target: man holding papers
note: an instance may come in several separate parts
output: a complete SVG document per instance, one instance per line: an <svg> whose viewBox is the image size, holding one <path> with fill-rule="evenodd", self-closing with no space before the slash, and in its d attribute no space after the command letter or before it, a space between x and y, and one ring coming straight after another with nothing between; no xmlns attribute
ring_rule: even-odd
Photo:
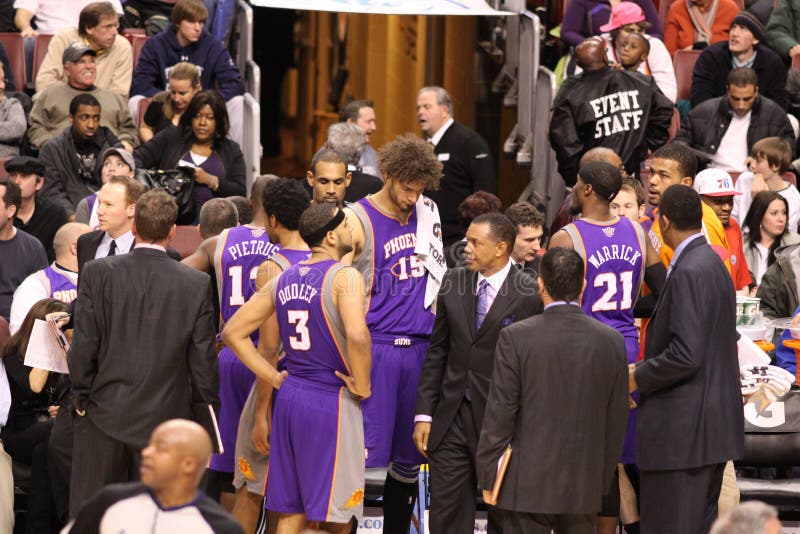
<svg viewBox="0 0 800 534"><path fill-rule="evenodd" d="M503 510L503 534L550 534L590 534L594 532L595 517L601 506L601 497L608 489L621 450L627 422L628 404L627 362L624 338L619 332L585 315L579 306L584 280L584 262L575 251L553 247L542 257L538 288L546 311L502 329L498 342L491 385L477 452L479 484L484 488L484 500ZM504 480L498 481L498 462L509 444L512 452ZM501 484L497 502L492 501L491 494L496 483Z"/></svg>

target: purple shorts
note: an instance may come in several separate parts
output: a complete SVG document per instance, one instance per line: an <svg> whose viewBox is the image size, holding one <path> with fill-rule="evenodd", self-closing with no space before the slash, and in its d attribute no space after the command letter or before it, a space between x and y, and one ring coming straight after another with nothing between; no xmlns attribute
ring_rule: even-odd
<svg viewBox="0 0 800 534"><path fill-rule="evenodd" d="M235 355L228 347L224 347L220 353L218 361L220 386L220 401L219 430L224 451L220 454L213 455L210 464L210 469L223 472L234 472L235 446L238 427L241 414L249 393L255 381L255 376Z"/></svg>
<svg viewBox="0 0 800 534"><path fill-rule="evenodd" d="M364 418L365 443L367 450L366 467L387 467L390 462L410 466L419 465L426 462L413 444L414 419L418 385L430 340L423 340L372 335L371 397L362 402Z"/></svg>
<svg viewBox="0 0 800 534"><path fill-rule="evenodd" d="M362 518L365 477L364 444L363 424L360 403L347 389L316 383L289 375L275 396L270 442L270 461L266 489L266 508L272 512L305 514L307 520L340 523L348 523L353 516Z"/></svg>
<svg viewBox="0 0 800 534"><path fill-rule="evenodd" d="M632 408L629 412L628 423L621 456L619 462L625 464L636 464L635 440L636 426L636 410ZM639 343L638 338L625 337L625 341L628 363L635 363L637 359L639 351ZM639 392L637 391L632 395L637 404L639 399Z"/></svg>

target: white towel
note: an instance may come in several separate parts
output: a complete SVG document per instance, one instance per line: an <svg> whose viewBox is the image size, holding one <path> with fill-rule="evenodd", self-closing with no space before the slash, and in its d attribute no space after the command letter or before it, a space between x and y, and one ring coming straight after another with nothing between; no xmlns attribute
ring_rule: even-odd
<svg viewBox="0 0 800 534"><path fill-rule="evenodd" d="M428 271L424 301L425 308L429 308L435 302L443 277L447 270L443 247L441 223L438 208L432 200L421 194L416 204L417 224L415 253Z"/></svg>

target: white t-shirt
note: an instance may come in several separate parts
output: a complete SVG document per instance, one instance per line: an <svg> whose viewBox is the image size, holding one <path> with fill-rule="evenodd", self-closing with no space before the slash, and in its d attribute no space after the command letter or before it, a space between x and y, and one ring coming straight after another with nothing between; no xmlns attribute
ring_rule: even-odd
<svg viewBox="0 0 800 534"><path fill-rule="evenodd" d="M756 243L755 245L758 252L758 261L757 268L753 269L754 266L748 266L754 271L755 281L757 286L760 286L762 277L766 272L768 265L769 249L760 243Z"/></svg>
<svg viewBox="0 0 800 534"><path fill-rule="evenodd" d="M15 0L13 7L17 9L22 8L35 14L33 21L36 25L38 32L44 34L54 34L68 27L77 27L80 13L87 5L97 0ZM119 15L123 14L120 0L108 0Z"/></svg>
<svg viewBox="0 0 800 534"><path fill-rule="evenodd" d="M747 170L745 164L748 154L747 137L747 133L749 126L752 112L749 112L744 116L733 115L729 126L720 142L717 152L713 155L709 166L729 171L743 172Z"/></svg>
<svg viewBox="0 0 800 534"><path fill-rule="evenodd" d="M736 191L743 194L734 196L734 203L731 215L741 226L752 203L752 196L751 191L754 174L748 171L741 174L737 179L734 187ZM786 199L789 207L788 218L788 226L790 230L797 231L800 220L800 192L793 184L789 183L787 187L776 192Z"/></svg>

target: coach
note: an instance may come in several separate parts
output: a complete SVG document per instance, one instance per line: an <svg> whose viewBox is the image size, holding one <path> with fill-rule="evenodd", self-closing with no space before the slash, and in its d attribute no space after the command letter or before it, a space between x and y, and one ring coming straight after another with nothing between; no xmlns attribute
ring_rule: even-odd
<svg viewBox="0 0 800 534"><path fill-rule="evenodd" d="M467 266L449 270L443 281L437 302L437 312L430 344L419 384L416 409L414 440L421 453L429 458L431 475L431 498L430 527L433 534L448 532L472 532L474 525L477 482L475 455L494 363L494 351L500 331L504 327L542 311L542 302L529 275L511 266L510 255L515 243L515 225L505 216L497 212L476 217L468 228L465 251ZM496 509L489 508L489 531L500 525Z"/></svg>
<svg viewBox="0 0 800 534"><path fill-rule="evenodd" d="M107 484L137 479L140 454L154 428L167 419L192 417L204 426L213 439L216 435L213 410L219 409L217 360L214 348L215 329L209 276L172 260L166 254L165 247L174 234L177 204L164 190L154 190L143 194L136 202L133 229L137 242L131 254L107 257L89 262L83 267L74 314L74 339L68 357L75 406L74 455L71 484L70 515L74 517L86 500Z"/></svg>
<svg viewBox="0 0 800 534"><path fill-rule="evenodd" d="M659 224L664 242L675 251L664 288L646 332L645 360L630 370L631 386L641 391L636 440L641 492L641 531L650 534L685 532L707 533L715 518L725 462L742 457L744 441L742 402L740 390L735 323L735 291L727 269L701 233L702 209L700 196L689 186L675 185L666 190L659 204Z"/></svg>

